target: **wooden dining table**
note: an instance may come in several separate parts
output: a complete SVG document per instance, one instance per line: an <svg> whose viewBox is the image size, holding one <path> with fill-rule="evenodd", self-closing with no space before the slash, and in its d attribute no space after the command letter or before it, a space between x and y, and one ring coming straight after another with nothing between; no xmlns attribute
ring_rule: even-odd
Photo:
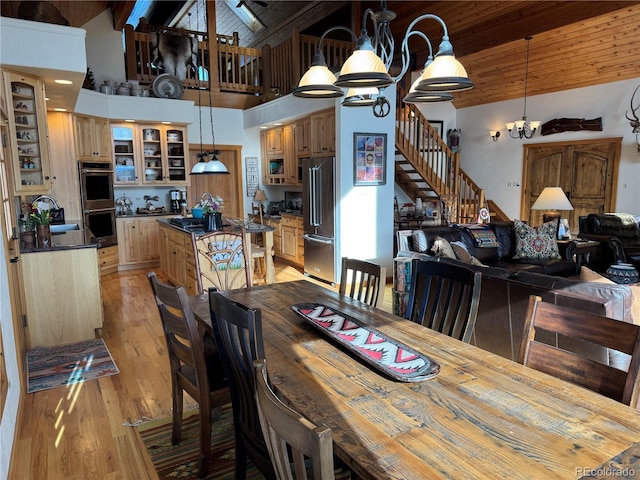
<svg viewBox="0 0 640 480"><path fill-rule="evenodd" d="M223 292L230 299L261 311L266 361L269 377L279 397L299 413L318 425L331 427L335 453L363 479L573 479L596 473L610 473L597 468L627 468L626 473L640 476L637 463L640 445L640 412L616 401L438 333L305 280ZM436 377L414 383L395 380L381 373L308 323L291 309L291 304L317 302L345 314L428 357L441 365ZM196 317L206 331L211 329L208 295L190 297Z"/></svg>

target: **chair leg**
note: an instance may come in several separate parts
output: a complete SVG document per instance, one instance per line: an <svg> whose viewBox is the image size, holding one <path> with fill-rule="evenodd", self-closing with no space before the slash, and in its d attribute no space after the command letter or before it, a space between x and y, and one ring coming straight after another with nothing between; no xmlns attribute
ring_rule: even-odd
<svg viewBox="0 0 640 480"><path fill-rule="evenodd" d="M207 476L210 456L211 440L211 412L210 408L200 408L200 446L198 466L198 477L203 478Z"/></svg>
<svg viewBox="0 0 640 480"><path fill-rule="evenodd" d="M182 417L183 411L183 393L182 389L178 387L174 379L173 392L173 413L172 420L173 418L172 427L172 444L176 445L180 442L181 438Z"/></svg>
<svg viewBox="0 0 640 480"><path fill-rule="evenodd" d="M246 472L247 454L246 449L242 441L241 434L238 427L235 433L235 479L246 479Z"/></svg>

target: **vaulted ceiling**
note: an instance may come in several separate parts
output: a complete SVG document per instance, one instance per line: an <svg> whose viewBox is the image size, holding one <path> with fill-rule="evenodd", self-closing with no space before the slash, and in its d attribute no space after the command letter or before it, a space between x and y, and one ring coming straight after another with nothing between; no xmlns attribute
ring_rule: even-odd
<svg viewBox="0 0 640 480"><path fill-rule="evenodd" d="M436 14L446 22L456 57L462 62L475 85L475 89L455 94L454 105L458 108L523 97L524 91L526 36L531 35L528 90L528 96L640 77L640 1L392 1L387 2L387 9L397 12L397 18L390 23L397 49L409 23L423 13ZM114 15L114 29L123 27L135 1L77 1L26 2L2 0L1 15L12 17L38 16L51 23L60 23L55 11L72 26L80 27L109 7ZM368 7L375 11L380 9L381 1L334 2L297 2L298 10L313 4L333 4L341 9L321 25L336 24L350 26L360 23L361 13ZM290 29L298 23L303 31L309 26L309 16L290 22L269 22L269 12L283 6L277 1L256 2L247 0L247 5L255 9L269 29ZM436 48L442 36L442 29L436 21L424 20L415 26L428 35ZM412 37L411 52L417 54L418 66L425 62L426 57L424 40ZM161 2L181 4L186 2Z"/></svg>

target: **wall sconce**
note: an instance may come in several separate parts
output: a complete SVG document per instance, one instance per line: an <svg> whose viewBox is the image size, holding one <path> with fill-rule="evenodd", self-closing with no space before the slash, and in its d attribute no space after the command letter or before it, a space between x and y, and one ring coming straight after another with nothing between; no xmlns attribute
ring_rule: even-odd
<svg viewBox="0 0 640 480"><path fill-rule="evenodd" d="M500 136L500 131L496 131L492 130L491 132L490 130L490 134L493 141L496 142Z"/></svg>

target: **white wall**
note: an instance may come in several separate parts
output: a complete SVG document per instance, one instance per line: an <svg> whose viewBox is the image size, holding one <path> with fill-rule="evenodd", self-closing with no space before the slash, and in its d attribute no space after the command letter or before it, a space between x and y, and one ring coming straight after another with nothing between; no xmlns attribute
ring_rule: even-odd
<svg viewBox="0 0 640 480"><path fill-rule="evenodd" d="M390 276L392 270L393 248L393 215L395 140L395 118L393 113L383 118L378 118L373 115L371 107L336 107L336 169L338 200L337 219L337 244L336 259L339 264L341 257L347 257L370 261L386 267ZM363 133L387 133L386 184L374 186L354 186L354 132ZM391 105L395 105L395 89L389 89L384 93ZM336 273L341 271L338 263Z"/></svg>
<svg viewBox="0 0 640 480"><path fill-rule="evenodd" d="M123 39L122 41L123 34L119 31L114 31L113 26L113 20L109 9L106 9L103 13L94 18L82 27L87 31L86 44L86 54L87 66L93 70L96 87L99 91L99 86L106 80L114 80L122 83L126 80L124 60Z"/></svg>
<svg viewBox="0 0 640 480"><path fill-rule="evenodd" d="M12 313L9 294L7 267L7 262L3 260L0 264L0 325L2 330L3 348L9 387L0 425L0 479L7 479L17 421L18 408L20 395L20 382L17 361L17 354L15 346L15 338L12 320ZM4 242L0 240L0 258L6 259L6 254Z"/></svg>
<svg viewBox="0 0 640 480"><path fill-rule="evenodd" d="M488 198L494 200L502 210L512 218L520 218L521 187L507 187L508 182L522 185L523 144L533 144L569 141L585 139L623 137L618 177L616 211L640 215L640 157L633 132L624 114L629 108L631 94L640 81L639 77L635 79L542 95L527 97L527 115L529 120L539 120L543 122L558 118L582 118L589 119L602 117L603 132L586 131L568 132L544 136L538 133L530 140L511 139L504 123L521 118L523 109L523 99L494 103L457 110L457 126L462 129L461 146L462 167L481 188L485 189ZM493 142L488 130L500 130L501 135L497 142Z"/></svg>

